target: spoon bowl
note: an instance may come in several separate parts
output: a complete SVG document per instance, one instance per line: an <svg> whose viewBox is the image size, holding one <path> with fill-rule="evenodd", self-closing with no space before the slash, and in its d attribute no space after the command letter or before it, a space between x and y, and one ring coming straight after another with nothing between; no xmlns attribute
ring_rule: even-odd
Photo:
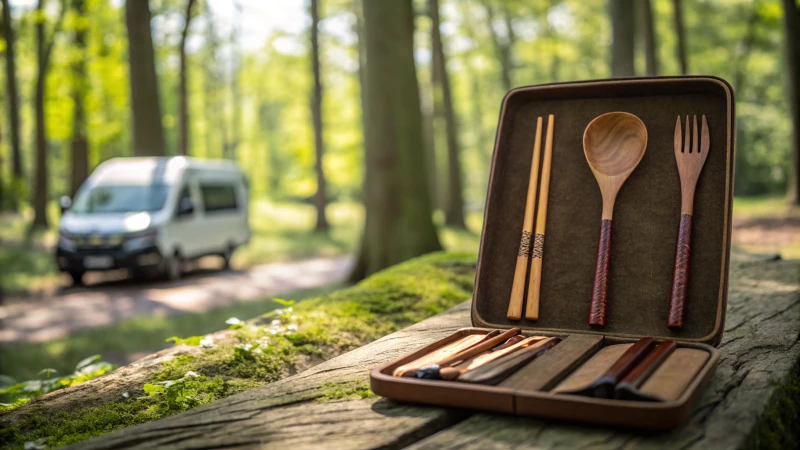
<svg viewBox="0 0 800 450"><path fill-rule="evenodd" d="M645 125L637 116L622 112L610 112L597 117L586 128L583 139L585 155L590 166L595 172L608 176L618 176L630 173L639 163L645 152L647 141L647 131Z"/></svg>

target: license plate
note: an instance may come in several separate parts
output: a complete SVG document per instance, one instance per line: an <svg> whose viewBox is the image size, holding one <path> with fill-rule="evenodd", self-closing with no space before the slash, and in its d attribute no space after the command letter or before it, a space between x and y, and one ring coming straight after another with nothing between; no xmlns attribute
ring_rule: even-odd
<svg viewBox="0 0 800 450"><path fill-rule="evenodd" d="M102 269L109 268L113 265L113 261L112 257L108 256L88 256L84 258L83 263L84 267L88 269Z"/></svg>

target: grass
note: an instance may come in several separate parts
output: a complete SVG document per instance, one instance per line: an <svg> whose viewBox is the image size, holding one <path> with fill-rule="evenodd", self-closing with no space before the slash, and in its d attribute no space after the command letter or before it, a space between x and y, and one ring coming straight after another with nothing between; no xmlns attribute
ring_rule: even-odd
<svg viewBox="0 0 800 450"><path fill-rule="evenodd" d="M102 393L92 394L92 402L80 402L69 409L58 411L45 404L26 404L10 412L14 419L0 430L0 447L21 448L27 442L37 442L52 449L130 426L162 418L212 400L280 379L293 371L300 357L326 359L369 342L382 336L441 312L470 298L474 274L475 255L438 253L412 260L381 272L352 287L298 303L290 309L276 310L233 331L231 337L197 354L184 354L164 363L141 388L130 392L129 399L117 395L104 399ZM319 401L372 396L366 385L327 385Z"/></svg>
<svg viewBox="0 0 800 450"><path fill-rule="evenodd" d="M734 201L734 224L733 245L747 251L757 253L778 253L785 259L800 259L800 214L800 208L789 206L783 197L736 197Z"/></svg>
<svg viewBox="0 0 800 450"><path fill-rule="evenodd" d="M767 217L800 217L800 208L788 206L785 197L778 197L773 196L769 197L734 197L734 207L733 212L736 217L746 218Z"/></svg>
<svg viewBox="0 0 800 450"><path fill-rule="evenodd" d="M205 335L225 327L225 320L232 317L247 319L278 309L280 305L269 299L245 302L199 313L168 316L139 316L125 319L112 325L82 330L60 339L38 343L25 343L0 346L0 374L19 380L33 379L43 367L54 368L59 374L68 373L77 362L89 355L102 354L105 360L125 365L129 355L138 353L144 355L171 346L164 341L171 336ZM319 296L342 286L332 285L319 288L303 290L286 294L298 300Z"/></svg>

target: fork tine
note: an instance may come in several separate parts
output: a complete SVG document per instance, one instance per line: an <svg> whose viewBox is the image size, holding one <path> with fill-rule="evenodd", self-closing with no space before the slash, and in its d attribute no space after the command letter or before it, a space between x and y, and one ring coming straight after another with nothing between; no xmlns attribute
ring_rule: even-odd
<svg viewBox="0 0 800 450"><path fill-rule="evenodd" d="M686 115L686 121L684 137L684 150L682 150L686 153L690 153L691 149L690 142L691 129L690 126L689 117L690 116Z"/></svg>
<svg viewBox="0 0 800 450"><path fill-rule="evenodd" d="M682 152L682 140L681 119L678 115L676 123L674 137L674 151L676 156Z"/></svg>
<svg viewBox="0 0 800 450"><path fill-rule="evenodd" d="M701 152L700 151L698 144L698 130L697 117L695 114L693 117L692 148L692 152L697 153Z"/></svg>
<svg viewBox="0 0 800 450"><path fill-rule="evenodd" d="M710 139L708 125L705 115L702 115L702 125L701 144L700 148L701 152L706 153L709 151L710 145Z"/></svg>

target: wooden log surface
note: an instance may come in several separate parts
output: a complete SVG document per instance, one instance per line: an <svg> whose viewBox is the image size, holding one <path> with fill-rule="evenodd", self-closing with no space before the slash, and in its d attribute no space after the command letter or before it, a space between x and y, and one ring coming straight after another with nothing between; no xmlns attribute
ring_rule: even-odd
<svg viewBox="0 0 800 450"><path fill-rule="evenodd" d="M489 449L496 448L737 448L743 445L761 417L780 392L779 386L797 369L800 358L800 261L785 261L751 255L733 260L727 319L719 368L686 424L675 431L657 434L534 419L405 404L367 394L369 369L442 338L470 324L468 302L436 316L288 378L168 418L126 429L77 444L74 448L91 449L130 448L207 448L230 447L287 448L412 448L416 449L461 448Z"/></svg>

